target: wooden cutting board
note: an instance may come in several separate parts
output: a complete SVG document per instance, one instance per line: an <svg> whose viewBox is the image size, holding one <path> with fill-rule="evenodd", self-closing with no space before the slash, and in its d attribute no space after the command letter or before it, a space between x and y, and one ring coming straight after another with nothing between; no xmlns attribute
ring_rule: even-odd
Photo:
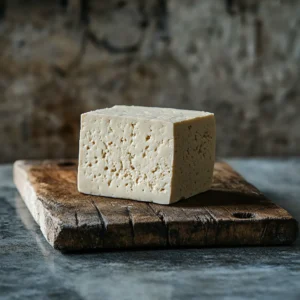
<svg viewBox="0 0 300 300"><path fill-rule="evenodd" d="M77 172L77 161L17 161L14 166L14 181L27 206L48 242L55 248L64 251L73 251L93 249L150 248L259 245L277 245L290 244L295 241L298 230L297 222L288 212L267 199L254 187L248 183L226 163L215 163L214 182L211 190L169 206L112 198L85 195L78 192L76 184Z"/></svg>

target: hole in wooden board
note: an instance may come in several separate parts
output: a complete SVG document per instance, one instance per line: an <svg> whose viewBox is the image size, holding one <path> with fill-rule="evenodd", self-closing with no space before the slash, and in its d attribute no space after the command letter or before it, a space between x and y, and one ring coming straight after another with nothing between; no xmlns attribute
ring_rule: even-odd
<svg viewBox="0 0 300 300"><path fill-rule="evenodd" d="M232 214L235 218L244 219L250 219L255 217L255 214L254 213L244 212L237 212Z"/></svg>
<svg viewBox="0 0 300 300"><path fill-rule="evenodd" d="M73 166L76 164L74 162L68 161L64 161L66 162L61 162L57 164L59 167L68 167Z"/></svg>

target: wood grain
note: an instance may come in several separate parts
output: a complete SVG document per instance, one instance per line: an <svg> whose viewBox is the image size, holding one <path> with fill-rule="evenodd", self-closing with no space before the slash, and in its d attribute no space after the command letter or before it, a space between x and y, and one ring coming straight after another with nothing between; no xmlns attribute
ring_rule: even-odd
<svg viewBox="0 0 300 300"><path fill-rule="evenodd" d="M82 194L77 191L77 161L51 161L17 161L14 165L14 181L21 195L48 242L55 248L64 251L72 251L97 249L188 247L221 246L262 245L280 245L293 243L297 237L298 227L296 220L285 210L273 203L262 195L255 187L248 183L226 163L215 163L214 180L211 190L193 197L168 206L121 199L91 196Z"/></svg>

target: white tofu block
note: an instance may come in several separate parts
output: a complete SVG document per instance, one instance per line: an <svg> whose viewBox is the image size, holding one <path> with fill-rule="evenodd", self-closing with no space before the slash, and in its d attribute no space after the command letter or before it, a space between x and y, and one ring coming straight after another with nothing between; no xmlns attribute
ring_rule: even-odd
<svg viewBox="0 0 300 300"><path fill-rule="evenodd" d="M157 203L167 205L208 190L211 186L215 156L215 121L214 114L205 112L173 109L127 106L115 106L111 108L97 110L82 114L81 119L80 144L78 175L78 190L82 193Z"/></svg>

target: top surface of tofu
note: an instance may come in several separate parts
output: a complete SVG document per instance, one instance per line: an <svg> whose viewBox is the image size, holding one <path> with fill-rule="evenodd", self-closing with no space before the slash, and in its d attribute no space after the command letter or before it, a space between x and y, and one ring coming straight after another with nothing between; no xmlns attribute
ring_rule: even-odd
<svg viewBox="0 0 300 300"><path fill-rule="evenodd" d="M101 109L90 112L86 114L97 114L105 116L133 117L138 119L155 120L159 120L167 122L175 123L196 118L209 116L213 116L215 114L207 112L188 110L175 109L171 108L145 107L139 106L129 106L117 105L110 108Z"/></svg>

